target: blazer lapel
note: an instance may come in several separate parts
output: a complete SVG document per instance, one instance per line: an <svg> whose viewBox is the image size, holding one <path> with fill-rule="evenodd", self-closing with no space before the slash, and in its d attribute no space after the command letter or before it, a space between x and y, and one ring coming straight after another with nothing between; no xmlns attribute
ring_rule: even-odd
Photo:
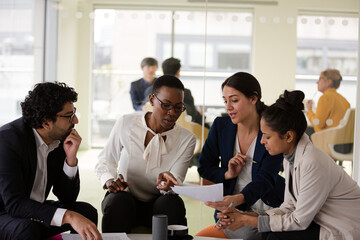
<svg viewBox="0 0 360 240"><path fill-rule="evenodd" d="M226 122L225 127L222 131L221 141L223 142L219 143L222 145L224 150L221 156L224 156L225 159L222 159L223 162L227 164L229 160L233 157L234 147L235 140L237 129L237 125L233 124L230 120L229 122Z"/></svg>
<svg viewBox="0 0 360 240"><path fill-rule="evenodd" d="M264 145L261 144L262 133L259 129L258 133L255 148L253 161L254 161L252 165L252 175L253 177L256 173L259 167L260 166L263 159L263 157L265 153L265 149Z"/></svg>
<svg viewBox="0 0 360 240"><path fill-rule="evenodd" d="M27 146L29 154L27 157L29 158L28 164L29 162L30 175L30 179L31 187L30 191L31 191L35 178L37 163L37 150L36 146L35 137L32 129L28 127L25 127L27 141L25 141L29 144Z"/></svg>
<svg viewBox="0 0 360 240"><path fill-rule="evenodd" d="M299 195L299 181L298 183L299 177L298 168L302 157L304 153L306 146L310 141L308 136L305 133L301 138L299 142L296 147L296 150L294 162L294 166L292 180L293 192L295 196L295 197Z"/></svg>

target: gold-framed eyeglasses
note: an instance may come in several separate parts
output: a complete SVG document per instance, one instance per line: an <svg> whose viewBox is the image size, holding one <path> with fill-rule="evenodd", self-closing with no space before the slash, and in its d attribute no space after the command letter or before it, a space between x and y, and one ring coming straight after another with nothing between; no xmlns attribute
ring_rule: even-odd
<svg viewBox="0 0 360 240"><path fill-rule="evenodd" d="M180 112L184 112L186 110L186 106L182 103L177 103L179 104L174 105L167 103L162 102L155 94L152 95L159 101L162 108L163 109L167 111L171 111L169 110L174 109L174 111L180 113Z"/></svg>
<svg viewBox="0 0 360 240"><path fill-rule="evenodd" d="M57 115L58 117L69 118L69 122L72 123L73 119L76 114L76 107L74 107L74 109L71 115Z"/></svg>

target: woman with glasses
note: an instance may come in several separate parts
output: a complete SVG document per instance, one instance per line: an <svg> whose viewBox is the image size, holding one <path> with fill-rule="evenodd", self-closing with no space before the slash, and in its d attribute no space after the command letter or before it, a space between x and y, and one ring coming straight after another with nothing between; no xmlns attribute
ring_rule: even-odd
<svg viewBox="0 0 360 240"><path fill-rule="evenodd" d="M171 186L182 184L192 157L196 141L195 137L191 132L180 126L176 125L176 121L185 109L183 101L184 95L184 87L180 80L173 76L165 75L154 81L152 93L149 97L153 112L128 114L121 117L115 125L111 133L107 144L98 157L98 162L95 168L96 174L107 192L102 203L103 218L102 223L102 232L125 232L130 233L132 228L139 226L151 227L152 215L157 214L166 214L168 218L168 224L186 225L185 210L184 204L181 198L171 192Z"/></svg>
<svg viewBox="0 0 360 240"><path fill-rule="evenodd" d="M277 207L283 202L284 188L285 185L284 180L278 173L281 169L283 157L282 154L273 156L269 155L264 146L260 142L262 135L260 128L260 117L261 113L266 107L261 100L261 88L259 83L255 77L248 73L242 72L238 72L224 81L222 85L222 93L225 106L229 116L216 118L212 126L199 158L199 166L198 171L200 176L215 183L224 183L224 198L222 202L208 202L207 205L220 210L226 209L233 201L233 206L244 211L252 211L260 213L272 207ZM196 234L199 236L218 237L227 238L261 239L261 235L256 227L244 227L235 232L229 231L218 231L213 225Z"/></svg>

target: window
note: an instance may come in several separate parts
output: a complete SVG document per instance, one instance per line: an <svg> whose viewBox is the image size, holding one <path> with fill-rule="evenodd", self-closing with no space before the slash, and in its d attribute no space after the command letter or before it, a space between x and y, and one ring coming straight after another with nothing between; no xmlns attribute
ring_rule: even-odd
<svg viewBox="0 0 360 240"><path fill-rule="evenodd" d="M145 57L155 57L159 63L157 75L162 75L161 65L164 60L172 56L181 60L181 79L185 86L191 90L196 105L203 105L203 80L205 60L205 13L197 11L116 10L106 9L96 9L94 23L94 48L92 108L92 146L101 146L105 144L112 127L115 122L121 115L133 112L129 91L131 82L142 77L140 62ZM208 83L206 85L205 103L208 107L223 108L219 87L224 79L236 71L251 71L252 13L220 12L208 12L208 30L206 42L206 67Z"/></svg>
<svg viewBox="0 0 360 240"><path fill-rule="evenodd" d="M343 76L343 80L338 91L345 96L353 108L356 104L356 82L357 70L358 32L358 18L340 17L306 16L298 16L297 36L298 40L297 52L296 81L296 88L304 91L307 99L314 99L316 103L321 94L318 94L316 84L319 74L327 68L335 68L339 70Z"/></svg>
<svg viewBox="0 0 360 240"><path fill-rule="evenodd" d="M0 82L1 86L0 103L0 126L12 120L21 115L21 110L19 106L20 101L22 101L27 92L31 87L34 82L34 53L33 48L34 44L33 17L35 2L33 1L20 2L7 0L1 2L0 7Z"/></svg>
<svg viewBox="0 0 360 240"><path fill-rule="evenodd" d="M0 3L0 126L21 116L21 109L20 104L29 91L35 83L44 81L44 74L48 75L46 79L54 81L56 72L55 65L56 53L56 35L57 17L56 19L57 10L55 2L46 2L42 0L23 0L19 1L3 0ZM46 36L46 40L49 44L49 54L44 54L44 30L41 26L45 26L45 7L47 10L47 18L51 19L46 26L49 31ZM47 71L44 73L44 55L47 59L46 64Z"/></svg>
<svg viewBox="0 0 360 240"><path fill-rule="evenodd" d="M131 82L136 80L142 77L140 62L145 57L157 57L156 50L156 45L158 36L163 34L170 35L171 31L172 11L153 11L111 10L105 9L95 11L94 28L94 54L92 100L92 124L91 128L92 136L92 146L103 146L106 142L109 134L116 120L122 115L133 111L132 105L129 92ZM171 50L171 46L168 45L166 49Z"/></svg>

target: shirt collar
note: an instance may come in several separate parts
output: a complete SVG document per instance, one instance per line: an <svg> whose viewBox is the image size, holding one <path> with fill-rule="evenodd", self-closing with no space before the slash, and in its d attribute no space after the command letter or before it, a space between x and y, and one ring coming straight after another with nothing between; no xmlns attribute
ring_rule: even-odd
<svg viewBox="0 0 360 240"><path fill-rule="evenodd" d="M334 88L331 88L327 89L324 93L328 92L328 93L332 92L336 92L336 89Z"/></svg>
<svg viewBox="0 0 360 240"><path fill-rule="evenodd" d="M141 120L143 126L150 132L154 135L158 134L162 136L165 136L170 134L176 132L176 130L178 127L179 126L175 123L172 129L169 130L161 133L156 133L149 127L147 125L145 118L147 112L145 112L142 117Z"/></svg>
<svg viewBox="0 0 360 240"><path fill-rule="evenodd" d="M39 133L33 127L32 131L33 130L35 138L36 143L36 147L39 149L48 150L49 152L52 151L59 146L60 142L60 140L56 140L51 143L48 145L45 143Z"/></svg>

